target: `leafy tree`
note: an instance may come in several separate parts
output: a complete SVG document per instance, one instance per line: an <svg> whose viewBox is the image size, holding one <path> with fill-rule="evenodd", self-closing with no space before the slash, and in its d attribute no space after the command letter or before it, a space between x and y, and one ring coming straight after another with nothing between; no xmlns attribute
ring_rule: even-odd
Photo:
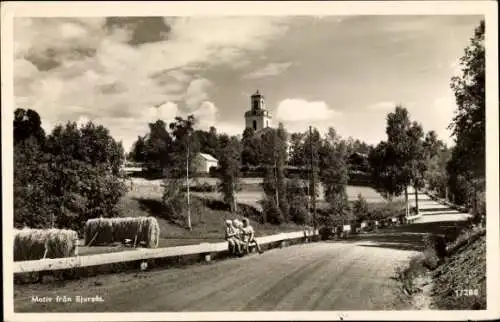
<svg viewBox="0 0 500 322"><path fill-rule="evenodd" d="M305 150L304 141L307 134L305 133L292 133L290 136L290 165L298 167L306 167L308 163L309 159L305 154Z"/></svg>
<svg viewBox="0 0 500 322"><path fill-rule="evenodd" d="M261 148L262 162L266 168L266 172L263 184L265 194L270 198L274 198L276 204L284 217L284 221L288 219L288 204L286 196L286 179L284 167L285 165L287 154L286 148L287 134L282 124L281 123L277 129L269 129L262 135L261 140L262 143Z"/></svg>
<svg viewBox="0 0 500 322"><path fill-rule="evenodd" d="M484 40L485 24L482 20L479 25L475 30L474 35L470 40L470 44L465 50L464 56L460 59L460 63L462 75L453 77L451 81L451 87L454 91L458 109L457 109L450 127L461 152L460 156L470 172L467 177L485 177L485 53Z"/></svg>
<svg viewBox="0 0 500 322"><path fill-rule="evenodd" d="M420 124L411 121L407 109L399 105L397 105L394 112L387 114L387 124L386 128L387 138L387 142L382 142L371 152L370 159L375 184L376 188L390 199L394 196L398 196L404 191L407 208L408 206L408 196L407 187L412 184L415 188L415 197L418 213L418 189L424 187L424 176L426 168L425 153L423 141L423 130Z"/></svg>
<svg viewBox="0 0 500 322"><path fill-rule="evenodd" d="M45 154L34 137L30 137L19 141L14 147L14 189L13 193L14 217L14 223L15 227L20 228L27 226L33 228L46 228L50 227L54 208L48 193L52 183L52 175L49 167L50 155Z"/></svg>
<svg viewBox="0 0 500 322"><path fill-rule="evenodd" d="M485 51L484 42L485 24L483 20L475 30L474 35L470 40L470 44L465 49L464 56L460 59L461 75L451 78L451 87L454 91L458 109L450 125L456 144L452 151L451 158L447 166L450 192L452 193L454 202L471 206L475 209L478 203L478 197L485 188L485 69Z"/></svg>
<svg viewBox="0 0 500 322"><path fill-rule="evenodd" d="M275 198L266 195L262 201L263 213L264 213L265 221L272 224L277 225L281 225L284 221L284 217L281 211L276 202Z"/></svg>
<svg viewBox="0 0 500 322"><path fill-rule="evenodd" d="M108 130L102 126L97 126L90 122L80 128L74 123L69 122L65 126L57 125L47 139L47 151L51 156L49 168L52 174L49 192L51 196L51 200L55 205L56 224L60 227L66 227L76 229L81 228L88 219L100 216L109 217L118 215L117 203L125 192L125 186L122 181L119 169L124 159L124 153L122 145L114 140L109 134Z"/></svg>
<svg viewBox="0 0 500 322"><path fill-rule="evenodd" d="M82 162L87 163L93 166L104 165L115 175L119 174L120 168L124 160L124 150L121 142L116 142L111 136L108 129L101 125L96 125L90 122L80 127L74 122L68 122L65 127L60 125L56 126L51 134L47 139L46 146L46 152L55 155L63 155Z"/></svg>
<svg viewBox="0 0 500 322"><path fill-rule="evenodd" d="M304 139L303 148L304 154L307 161L306 163L307 167L307 179L309 183L309 190L311 198L317 198L319 195L319 187L320 181L319 177L320 157L322 142L321 136L319 132L315 127L311 131L306 134ZM314 206L314 200L313 202L313 208ZM316 211L313 209L313 213Z"/></svg>
<svg viewBox="0 0 500 322"><path fill-rule="evenodd" d="M447 193L448 189L448 180L447 165L451 157L451 150L444 146L438 152L435 156L431 157L428 161L427 170L425 174L425 179L428 184L430 189L438 193L439 196L443 198L449 198Z"/></svg>
<svg viewBox="0 0 500 322"><path fill-rule="evenodd" d="M334 129L330 128L320 148L319 155L320 155L319 166L319 176L324 189L325 199L329 204L331 215L342 221L347 220L347 216L349 209L347 196L345 188L348 182L348 178L347 147L346 142L339 137ZM326 221L331 223L331 219Z"/></svg>
<svg viewBox="0 0 500 322"><path fill-rule="evenodd" d="M287 149L288 135L282 123L280 123L278 127L276 135L278 140L276 149L277 153L276 172L276 182L278 193L279 202L279 206L286 222L288 222L289 218L289 206L287 197L286 180L285 167L288 156Z"/></svg>
<svg viewBox="0 0 500 322"><path fill-rule="evenodd" d="M311 219L309 215L308 206L308 198L305 193L304 188L299 179L295 178L287 181L287 193L289 208L289 219L293 222L299 225L302 225L310 223Z"/></svg>
<svg viewBox="0 0 500 322"><path fill-rule="evenodd" d="M172 166L173 158L173 140L167 129L167 124L162 120L158 120L153 123L149 123L149 134L145 136L144 149L144 160L149 170L154 172L159 173ZM139 139L136 144L140 147L141 143Z"/></svg>
<svg viewBox="0 0 500 322"><path fill-rule="evenodd" d="M215 156L218 150L219 139L216 128L212 126L209 131L199 130L194 131L194 135L195 135L200 147L200 152L208 154Z"/></svg>
<svg viewBox="0 0 500 322"><path fill-rule="evenodd" d="M368 204L365 198L360 194L358 194L357 199L354 203L352 209L353 214L356 218L357 220L362 221L368 219Z"/></svg>
<svg viewBox="0 0 500 322"><path fill-rule="evenodd" d="M196 118L192 115L190 115L185 119L177 116L173 122L168 125L172 132L173 141L171 151L172 158L169 164L169 172L172 177L183 177L186 173L185 171L187 163L190 170L194 169L194 157L200 150L200 145L195 135L193 135L194 131L194 127L196 123Z"/></svg>
<svg viewBox="0 0 500 322"><path fill-rule="evenodd" d="M38 144L37 136L31 136L27 139L19 141L15 146L14 195L14 222L16 227L28 226L33 227L56 227L80 230L88 218L113 216L118 214L117 205L118 201L125 192L125 187L121 179L119 170L124 158L124 152L122 146L111 137L107 129L90 122L80 128L74 123L67 123L66 126L58 125L47 138L43 147Z"/></svg>
<svg viewBox="0 0 500 322"><path fill-rule="evenodd" d="M420 124L413 122L408 131L408 147L406 151L407 162L406 167L403 165L403 171L409 173L409 183L414 186L416 212L419 213L418 193L418 189L422 189L425 185L424 177L425 175L427 163L426 154L432 155L436 153L429 150L428 154L423 143L423 137L424 133Z"/></svg>
<svg viewBox="0 0 500 322"><path fill-rule="evenodd" d="M135 162L142 163L146 161L146 144L147 136L138 136L137 140L134 143L130 152L129 157L130 160Z"/></svg>
<svg viewBox="0 0 500 322"><path fill-rule="evenodd" d="M45 140L45 132L41 126L41 119L39 115L36 111L30 109L26 110L18 108L14 113L13 133L14 139L14 145L27 139L33 137L37 143L42 146Z"/></svg>
<svg viewBox="0 0 500 322"><path fill-rule="evenodd" d="M394 196L400 195L405 188L403 182L400 178L401 174L398 170L397 164L395 162L397 157L394 148L386 142L381 142L370 152L369 157L370 166L372 170L372 181L376 190L383 196L390 201L392 200Z"/></svg>
<svg viewBox="0 0 500 322"><path fill-rule="evenodd" d="M241 159L242 161L242 165L247 166L258 166L261 161L261 141L260 137L255 135L255 131L251 128L246 128L243 133L242 142L242 154Z"/></svg>
<svg viewBox="0 0 500 322"><path fill-rule="evenodd" d="M239 170L241 151L241 146L239 140L235 137L228 138L227 135L222 135L220 139L221 143L220 150L218 154L219 165L220 171L218 171L220 183L219 184L219 188L224 197L224 201L230 206L231 212L236 212L237 208L236 197L236 193L239 187L240 168Z"/></svg>

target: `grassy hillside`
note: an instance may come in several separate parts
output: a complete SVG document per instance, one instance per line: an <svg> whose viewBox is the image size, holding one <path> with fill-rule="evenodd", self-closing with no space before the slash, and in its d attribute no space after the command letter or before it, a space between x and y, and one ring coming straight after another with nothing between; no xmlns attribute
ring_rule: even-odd
<svg viewBox="0 0 500 322"><path fill-rule="evenodd" d="M450 251L449 258L445 263L437 268L433 273L433 296L434 302L438 309L453 310L482 310L486 308L486 231L482 230L459 239L454 249Z"/></svg>
<svg viewBox="0 0 500 322"><path fill-rule="evenodd" d="M234 219L236 216L228 211L221 201L222 197L218 192L193 192L191 212L192 231L186 230L186 214L173 214L161 202L164 180L149 180L138 178L134 178L127 182L129 190L118 205L121 216L155 216L158 220L161 231L159 247L164 247L222 241L224 236L224 220L229 219ZM244 215L250 218L252 224L256 230L256 235L259 236L283 232L299 230L303 228L294 224L288 224L279 226L259 223L261 206L260 201L263 196L261 184L263 178L243 178L242 183L243 189L237 193L237 200L241 211L240 215ZM373 188L366 187L348 186L347 191L350 200L355 201L360 193L366 198L367 202L375 206L386 202ZM125 250L123 248L110 246L111 247L80 247L80 254L86 254ZM197 178L192 181L192 185L206 184L213 185L217 184L217 178ZM319 198L318 203L318 209L320 209L324 201Z"/></svg>

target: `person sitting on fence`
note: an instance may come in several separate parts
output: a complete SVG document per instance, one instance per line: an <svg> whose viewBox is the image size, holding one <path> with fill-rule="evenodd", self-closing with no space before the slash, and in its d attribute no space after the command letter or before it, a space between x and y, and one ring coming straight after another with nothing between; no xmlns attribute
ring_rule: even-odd
<svg viewBox="0 0 500 322"><path fill-rule="evenodd" d="M249 248L251 244L254 244L257 250L260 254L263 252L255 238L255 232L253 228L250 224L248 218L244 218L243 221L243 225L242 229L244 233L244 238L246 250L247 254L249 252Z"/></svg>
<svg viewBox="0 0 500 322"><path fill-rule="evenodd" d="M237 242L236 237L237 233L232 221L230 220L226 220L225 225L226 223L225 232L225 238L228 242L229 253L232 255L238 254L236 253L240 251L236 248L240 247L239 246Z"/></svg>
<svg viewBox="0 0 500 322"><path fill-rule="evenodd" d="M236 246L237 251L236 254L239 255L243 255L243 247L245 246L244 237L244 232L242 228L242 222L235 218L232 222L233 226L235 230L235 236L234 238Z"/></svg>

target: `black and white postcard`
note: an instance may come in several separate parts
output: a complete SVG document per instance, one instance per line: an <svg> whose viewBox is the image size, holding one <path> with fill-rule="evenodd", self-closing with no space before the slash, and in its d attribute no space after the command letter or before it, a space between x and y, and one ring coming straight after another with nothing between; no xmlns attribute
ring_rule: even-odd
<svg viewBox="0 0 500 322"><path fill-rule="evenodd" d="M498 21L495 1L245 2L7 2L2 3L2 171L4 316L6 321L287 320L478 320L499 318L498 79Z"/></svg>

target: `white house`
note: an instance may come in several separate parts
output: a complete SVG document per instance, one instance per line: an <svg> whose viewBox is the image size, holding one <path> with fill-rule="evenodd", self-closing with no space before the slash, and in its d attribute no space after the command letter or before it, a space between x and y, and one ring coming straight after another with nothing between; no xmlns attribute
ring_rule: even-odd
<svg viewBox="0 0 500 322"><path fill-rule="evenodd" d="M198 153L195 157L194 162L195 172L198 173L203 173L208 174L210 170L211 167L217 168L218 166L218 160L211 155L209 154L202 153Z"/></svg>

